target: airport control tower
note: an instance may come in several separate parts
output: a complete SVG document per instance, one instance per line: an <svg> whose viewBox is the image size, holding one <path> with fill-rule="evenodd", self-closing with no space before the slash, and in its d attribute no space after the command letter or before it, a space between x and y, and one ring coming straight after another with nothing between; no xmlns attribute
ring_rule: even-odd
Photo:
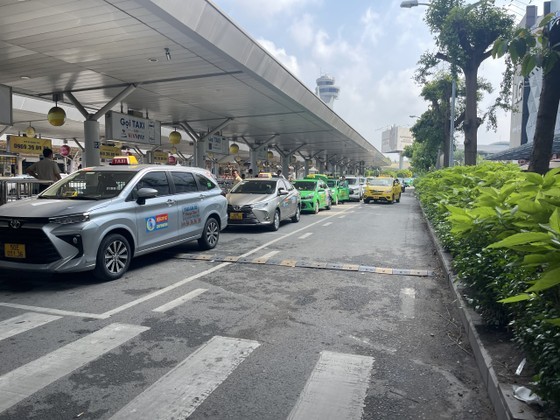
<svg viewBox="0 0 560 420"><path fill-rule="evenodd" d="M335 79L327 75L323 75L316 80L317 85L316 89L316 93L321 99L324 102L332 109L333 108L334 100L338 98L340 88L334 85Z"/></svg>

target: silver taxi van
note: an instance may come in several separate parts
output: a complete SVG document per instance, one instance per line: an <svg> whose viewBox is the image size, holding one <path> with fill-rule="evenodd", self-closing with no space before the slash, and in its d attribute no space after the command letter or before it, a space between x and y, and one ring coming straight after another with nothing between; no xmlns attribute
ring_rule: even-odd
<svg viewBox="0 0 560 420"><path fill-rule="evenodd" d="M202 249L213 249L218 242L220 233L227 225L227 201L212 174L204 169L177 166L129 164L132 157L113 158L112 165L82 169L57 182L35 197L11 202L0 206L0 269L24 270L63 273L93 270L96 277L103 280L119 279L127 270L133 257L196 240Z"/></svg>

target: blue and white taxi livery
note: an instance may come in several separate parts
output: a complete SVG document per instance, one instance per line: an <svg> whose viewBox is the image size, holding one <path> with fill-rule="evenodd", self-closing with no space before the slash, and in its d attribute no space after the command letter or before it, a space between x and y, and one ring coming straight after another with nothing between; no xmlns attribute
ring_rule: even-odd
<svg viewBox="0 0 560 420"><path fill-rule="evenodd" d="M130 164L130 157L117 157L110 166L86 168L76 172L52 185L37 197L16 201L0 206L0 269L24 270L54 272L75 272L93 270L97 277L104 280L118 279L126 272L133 257L196 240L203 249L215 248L221 231L227 226L227 201L212 174L204 169L176 166Z"/></svg>

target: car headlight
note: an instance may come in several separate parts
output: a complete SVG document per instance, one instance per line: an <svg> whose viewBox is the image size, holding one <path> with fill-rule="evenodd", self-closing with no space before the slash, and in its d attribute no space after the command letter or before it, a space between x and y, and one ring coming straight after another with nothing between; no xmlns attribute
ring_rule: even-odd
<svg viewBox="0 0 560 420"><path fill-rule="evenodd" d="M90 220L90 216L89 213L79 213L81 214L76 214L70 215L60 216L49 218L49 222L51 223L62 224L67 224L80 223L85 222Z"/></svg>
<svg viewBox="0 0 560 420"><path fill-rule="evenodd" d="M261 202L253 204L251 206L252 209L262 209L267 207L268 203L269 202Z"/></svg>

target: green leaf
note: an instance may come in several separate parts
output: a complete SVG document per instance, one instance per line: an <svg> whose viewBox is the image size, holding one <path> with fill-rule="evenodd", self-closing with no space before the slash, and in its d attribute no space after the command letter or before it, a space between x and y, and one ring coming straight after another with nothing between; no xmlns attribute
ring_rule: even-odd
<svg viewBox="0 0 560 420"><path fill-rule="evenodd" d="M544 181L542 175L532 172L527 172L526 174L526 178L528 182L537 185L542 185Z"/></svg>
<svg viewBox="0 0 560 420"><path fill-rule="evenodd" d="M532 286L525 291L528 292L540 291L548 289L560 284L560 267L555 269L544 272L544 275Z"/></svg>
<svg viewBox="0 0 560 420"><path fill-rule="evenodd" d="M539 232L525 232L512 235L505 239L501 241L491 244L486 248L510 248L514 247L518 245L530 244L536 242L550 241L550 237L548 234Z"/></svg>
<svg viewBox="0 0 560 420"><path fill-rule="evenodd" d="M500 303L512 303L529 300L530 299L535 296L532 294L523 293L512 297L505 298L497 301Z"/></svg>
<svg viewBox="0 0 560 420"><path fill-rule="evenodd" d="M544 321L548 323L549 323L553 325L558 326L560 327L560 318L556 318L554 319L548 319Z"/></svg>
<svg viewBox="0 0 560 420"><path fill-rule="evenodd" d="M535 56L531 54L527 54L524 58L522 62L521 70L521 74L524 76L528 76L532 70L536 67L537 61L536 57Z"/></svg>
<svg viewBox="0 0 560 420"><path fill-rule="evenodd" d="M552 214L549 221L550 227L560 234L560 213L558 209L558 207Z"/></svg>

